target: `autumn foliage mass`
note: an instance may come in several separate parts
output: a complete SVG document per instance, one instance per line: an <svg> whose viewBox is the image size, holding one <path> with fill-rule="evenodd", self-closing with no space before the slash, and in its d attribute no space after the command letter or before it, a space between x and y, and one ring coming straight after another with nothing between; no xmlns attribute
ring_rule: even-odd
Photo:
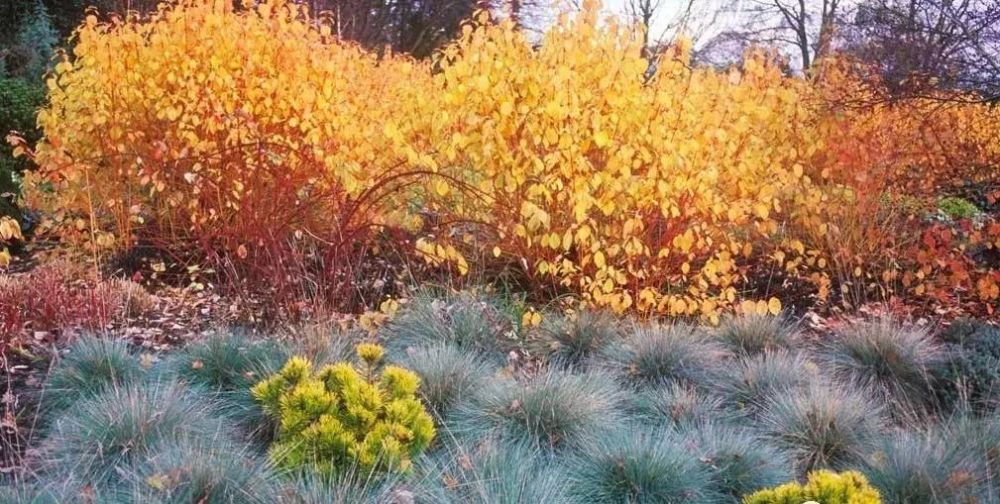
<svg viewBox="0 0 1000 504"><path fill-rule="evenodd" d="M1000 298L1000 223L988 218L936 218L938 198L980 184L989 188L1000 176L1000 111L973 99L889 99L858 64L831 57L805 78L786 75L765 52L750 54L739 68L692 67L683 38L659 57L653 73L637 29L600 18L596 4L560 20L537 46L508 23L479 18L431 61L372 54L339 39L327 18L280 0L241 10L223 1L188 0L145 19L87 20L49 79L49 103L38 115L45 138L35 147L18 149L41 167L27 179L26 201L56 217L48 224L97 258L141 246L193 258L235 283L253 283L348 302L372 262L395 253L414 264L410 274L476 276L506 269L531 291L625 311L717 319L724 311L777 311L790 304L843 305L897 298L964 307L972 312L993 313Z"/></svg>

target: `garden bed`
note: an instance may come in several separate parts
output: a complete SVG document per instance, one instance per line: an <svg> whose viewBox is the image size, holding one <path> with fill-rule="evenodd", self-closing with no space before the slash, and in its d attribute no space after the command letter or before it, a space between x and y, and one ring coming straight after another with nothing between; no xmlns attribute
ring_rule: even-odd
<svg viewBox="0 0 1000 504"><path fill-rule="evenodd" d="M370 331L354 328L283 339L221 333L164 353L135 347L120 339L80 337L56 360L21 415L35 419L18 464L8 470L3 502L707 502L741 502L755 492L813 474L816 484L872 486L886 503L994 502L999 494L1000 423L995 413L1000 395L1000 329L966 320L944 328L911 325L886 317L832 324L824 333L783 316L749 315L724 320L720 327L636 322L599 312L543 313L540 326L517 304L471 294L452 294L441 298L417 297ZM322 377L325 364L347 362L368 369L353 353L356 343L377 341L385 350L384 365L406 368L421 378L417 395L437 431L428 445L395 464L335 458L290 460L274 442L288 439L289 420L269 415L255 386L283 368L292 356L304 357ZM783 502L761 493L751 502Z"/></svg>

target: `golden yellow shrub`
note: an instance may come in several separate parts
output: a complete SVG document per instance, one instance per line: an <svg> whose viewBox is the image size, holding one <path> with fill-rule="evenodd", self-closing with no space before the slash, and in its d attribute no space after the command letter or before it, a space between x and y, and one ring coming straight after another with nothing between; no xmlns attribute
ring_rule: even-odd
<svg viewBox="0 0 1000 504"><path fill-rule="evenodd" d="M932 100L887 103L846 62L831 60L814 80L786 76L763 55L750 55L739 69L691 68L683 40L661 57L654 77L644 78L649 62L640 56L641 37L634 28L599 18L593 1L579 14L562 18L535 49L510 23L473 23L431 64L391 55L380 59L334 37L325 21L286 1L269 0L252 9L237 12L226 1L186 0L147 19L101 24L90 18L79 30L72 58L67 55L50 80L50 105L38 116L46 136L34 154L40 166L30 200L79 219L76 228L91 245L128 247L139 237L165 247L194 245L204 258L260 267L309 261L329 269L356 262L359 249L378 248L378 230L403 229L416 252L435 265L453 265L460 275L476 267L465 256L498 257L522 267L532 289L574 294L581 302L625 310L714 319L724 310L779 311L781 290L804 284L815 299L963 292L988 307L996 303L1000 273L970 260L967 247L1000 247L1000 226L991 221L976 228L930 226L899 203L907 198L927 201L958 180L995 181L1000 149L994 132L1000 113L978 103L940 107ZM42 179L54 184L55 191L40 190Z"/></svg>
<svg viewBox="0 0 1000 504"><path fill-rule="evenodd" d="M49 80L49 104L38 116L46 136L34 155L41 169L29 183L38 188L52 184L56 190L29 190L28 203L82 217L77 226L64 226L92 245L105 248L128 247L142 240L167 249L185 247L211 259L226 258L244 264L295 263L294 251L315 252L307 244L324 244L321 260L328 264L349 263L354 244L364 240L371 227L386 222L414 225L395 187L427 171L421 164L428 156L392 148L383 126L392 115L398 133L413 149L428 150L427 137L410 138L410 132L426 123L425 92L432 84L427 66L401 57L377 58L352 45L334 41L328 24L308 16L302 6L282 1L265 2L251 12L236 12L228 1L187 0L172 6L165 4L147 20L98 23L93 15L78 29L72 54L65 54Z"/></svg>

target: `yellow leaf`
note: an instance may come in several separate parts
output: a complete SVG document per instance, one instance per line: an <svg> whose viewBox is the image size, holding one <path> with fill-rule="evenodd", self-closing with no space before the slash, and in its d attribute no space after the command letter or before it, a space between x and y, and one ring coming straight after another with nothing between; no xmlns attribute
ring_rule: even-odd
<svg viewBox="0 0 1000 504"><path fill-rule="evenodd" d="M595 264L598 269L604 269L606 265L606 260L604 255L602 251L597 251L593 257Z"/></svg>
<svg viewBox="0 0 1000 504"><path fill-rule="evenodd" d="M770 211L770 207L767 203L759 202L754 205L754 210L757 216L763 219L767 219L769 215Z"/></svg>
<svg viewBox="0 0 1000 504"><path fill-rule="evenodd" d="M600 131L595 134L593 138L595 143L599 148L603 148L610 143L610 139L607 133L603 131Z"/></svg>
<svg viewBox="0 0 1000 504"><path fill-rule="evenodd" d="M771 297L768 301L767 305L768 311L771 315L777 315L781 312L782 307L781 303L779 299L775 297Z"/></svg>
<svg viewBox="0 0 1000 504"><path fill-rule="evenodd" d="M442 197L447 195L449 193L450 187L448 183L444 180L436 179L434 183L434 188L437 195Z"/></svg>
<svg viewBox="0 0 1000 504"><path fill-rule="evenodd" d="M769 303L762 300L756 301L755 309L756 313L760 315L766 315L769 311Z"/></svg>

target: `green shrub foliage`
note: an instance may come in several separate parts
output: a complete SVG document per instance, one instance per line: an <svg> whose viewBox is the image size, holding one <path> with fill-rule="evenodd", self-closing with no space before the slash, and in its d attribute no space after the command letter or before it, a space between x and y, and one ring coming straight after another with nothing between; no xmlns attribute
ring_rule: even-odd
<svg viewBox="0 0 1000 504"><path fill-rule="evenodd" d="M300 357L291 358L278 373L254 386L252 392L267 414L275 419L278 425L277 438L270 451L273 460L280 467L291 469L311 467L321 474L333 474L355 467L370 471L394 469L408 471L414 457L424 450L435 436L434 422L416 395L420 382L419 378L409 370L392 365L381 368L383 349L375 344L361 344L356 348L363 365L359 366L344 362L326 366L314 373L310 362Z"/></svg>
<svg viewBox="0 0 1000 504"><path fill-rule="evenodd" d="M743 504L801 504L812 501L821 504L878 504L882 502L878 492L869 484L862 474L852 471L837 473L826 471L817 471L809 474L806 484L788 483L772 489L759 491L744 498Z"/></svg>
<svg viewBox="0 0 1000 504"><path fill-rule="evenodd" d="M970 219L975 217L980 214L980 211L973 202L960 197L953 196L949 196L939 199L938 204L938 209L951 219Z"/></svg>
<svg viewBox="0 0 1000 504"><path fill-rule="evenodd" d="M988 409L1000 403L1000 328L980 323L963 322L954 324L942 337L948 342L949 354L948 363L939 370L937 393L947 405L966 401L978 409Z"/></svg>
<svg viewBox="0 0 1000 504"><path fill-rule="evenodd" d="M18 78L6 78L0 75L0 194L10 194L15 195L20 193L20 174L32 166L26 158L13 158L12 148L4 138L12 131L20 133L30 143L35 143L41 136L35 125L35 112L45 102L45 89L40 80L36 82ZM0 197L0 215L18 216L18 211L12 197Z"/></svg>

